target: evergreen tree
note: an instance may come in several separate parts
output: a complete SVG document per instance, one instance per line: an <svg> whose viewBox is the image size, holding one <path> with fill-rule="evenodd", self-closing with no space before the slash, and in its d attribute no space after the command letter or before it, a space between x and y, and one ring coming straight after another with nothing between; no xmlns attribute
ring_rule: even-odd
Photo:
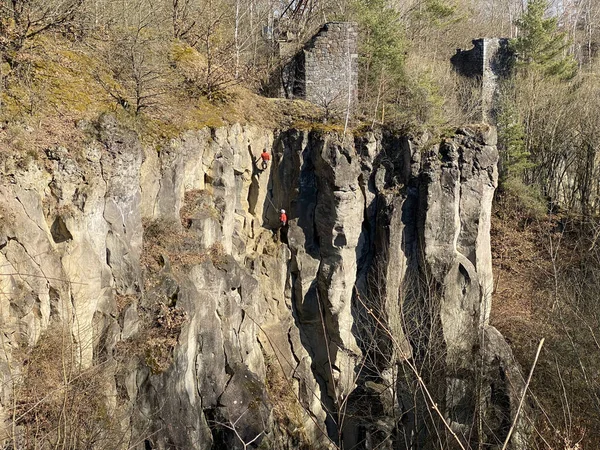
<svg viewBox="0 0 600 450"><path fill-rule="evenodd" d="M359 55L360 71L359 79L361 101L364 112L376 119L380 110L382 117L385 105L399 88L403 86L405 74L404 70L405 54L407 50L406 42L399 12L394 8L390 6L388 0L353 0L353 17L358 22L361 32Z"/></svg>
<svg viewBox="0 0 600 450"><path fill-rule="evenodd" d="M435 29L460 19L454 16L457 10L457 6L453 3L449 3L443 0L423 0L420 4L419 8L415 10L413 19L422 22L428 29Z"/></svg>
<svg viewBox="0 0 600 450"><path fill-rule="evenodd" d="M545 13L548 7L548 0L529 0L526 12L515 22L521 35L512 41L513 48L516 52L519 66L528 70L539 70L544 76L553 76L563 79L571 78L575 73L577 65L573 57L565 54L569 44L565 33L559 31L556 17L545 18Z"/></svg>
<svg viewBox="0 0 600 450"><path fill-rule="evenodd" d="M457 20L455 3L444 0L424 0L409 8L395 0L352 0L352 19L358 23L361 31L359 42L360 81L359 86L362 113L374 123L393 123L404 126L412 126L431 125L439 120L438 116L444 101L443 96L439 91L439 86L432 78L430 68L413 63L419 58L414 58L412 67L407 70L406 59L412 53L424 54L419 48L430 38L432 48L439 37L438 32L445 29Z"/></svg>
<svg viewBox="0 0 600 450"><path fill-rule="evenodd" d="M386 0L355 0L354 5L355 16L361 29L361 56L364 67L369 74L378 73L384 68L386 72L400 75L403 71L406 47L403 30L398 11L391 7Z"/></svg>
<svg viewBox="0 0 600 450"><path fill-rule="evenodd" d="M501 96L499 112L497 119L498 135L498 145L500 152L501 160L500 173L501 181L511 178L517 178L521 179L525 171L534 166L530 159L530 154L527 150L525 142L525 130L512 96L506 92Z"/></svg>

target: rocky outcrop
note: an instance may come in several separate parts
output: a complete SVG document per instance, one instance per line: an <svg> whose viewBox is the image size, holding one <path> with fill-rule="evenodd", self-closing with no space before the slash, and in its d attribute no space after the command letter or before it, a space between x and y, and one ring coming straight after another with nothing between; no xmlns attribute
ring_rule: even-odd
<svg viewBox="0 0 600 450"><path fill-rule="evenodd" d="M495 445L507 434L522 381L507 344L488 323L492 285L489 226L492 197L497 181L495 138L493 128L465 127L443 142L373 134L352 138L299 130L274 131L243 125L187 132L159 150L141 145L137 136L108 115L86 128L91 142L78 152L50 148L43 160L5 159L1 188L0 262L2 266L0 312L3 335L0 370L5 381L0 396L2 418L8 425L7 442L27 439L30 411L19 417L13 414L19 392L30 372L18 348L33 348L58 329L69 343L68 360L83 374L101 367L104 410L111 411L116 445L143 449L196 448L333 448L343 442L344 448L419 448L442 437L449 427L466 446L475 441ZM273 154L271 165L262 173L255 163L264 148ZM278 208L287 209L290 226L278 230ZM526 429L523 423L512 442L522 449ZM485 431L477 426L483 416L488 421ZM56 359L66 358L62 347ZM108 440L106 426L100 434Z"/></svg>

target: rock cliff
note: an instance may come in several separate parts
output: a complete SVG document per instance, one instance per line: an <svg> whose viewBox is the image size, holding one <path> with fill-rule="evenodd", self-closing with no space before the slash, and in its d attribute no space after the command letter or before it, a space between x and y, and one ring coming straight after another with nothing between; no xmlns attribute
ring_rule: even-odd
<svg viewBox="0 0 600 450"><path fill-rule="evenodd" d="M492 198L497 180L495 130L482 126L465 127L440 142L373 133L345 139L336 134L292 129L277 131L242 125L188 132L159 149L143 145L138 136L107 115L94 124L84 124L89 141L76 153L61 147L48 149L44 158L5 157L0 185L0 322L2 331L0 409L6 445L26 449L38 417L31 415L53 395L63 395L87 373L99 374L96 391L104 425L85 448L194 449L274 448L437 448L486 443L493 447L506 438L523 381L503 338L488 322L493 287L489 231ZM31 385L34 350L44 342L57 342L46 358L62 362L58 386L45 393L40 403L23 404L22 395L35 398ZM74 432L76 422L58 418L60 433L49 426L43 438L55 442ZM512 445L524 449L527 427L520 418ZM269 167L262 173L254 163L265 148L273 155ZM278 208L288 211L289 227L279 230Z"/></svg>

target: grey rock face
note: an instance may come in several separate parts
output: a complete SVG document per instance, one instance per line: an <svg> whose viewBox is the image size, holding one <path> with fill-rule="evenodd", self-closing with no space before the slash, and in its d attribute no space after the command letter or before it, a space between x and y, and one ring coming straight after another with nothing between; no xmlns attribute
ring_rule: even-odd
<svg viewBox="0 0 600 450"><path fill-rule="evenodd" d="M106 410L119 417L122 446L142 449L333 448L342 441L345 448L420 448L437 442L422 424L441 426L420 383L424 383L446 422L463 441L492 442L492 435L502 437L520 391L521 376L504 339L488 323L492 284L489 228L492 196L497 182L495 139L493 128L467 127L440 143L375 134L357 138L295 130L278 132L243 125L187 132L160 151L142 146L136 135L107 116L99 120L94 141L77 156L61 148L50 150L44 165L5 165L7 171L0 184L0 263L8 275L1 277L0 318L5 343L0 354L0 373L8 384L17 379L21 362L13 348L37 345L54 323L65 324L82 368L102 362L110 368L106 389ZM0 412L5 422L10 422L12 390L0 390ZM269 167L261 173L255 162L264 148L273 154ZM523 449L527 434L525 423L520 423L513 446ZM477 411L482 411L492 430L476 432ZM289 226L279 230L278 208L288 211Z"/></svg>
<svg viewBox="0 0 600 450"><path fill-rule="evenodd" d="M497 151L490 144L495 144L495 135L488 136L488 130L459 129L454 139L441 144L439 150L430 152L426 157L421 185L422 195L421 199L422 223L420 230L423 246L422 257L425 268L431 275L431 283L438 292L440 325L445 346L446 398L447 417L454 428L465 432L474 419L476 393L473 382L476 377L478 352L477 348L481 343L481 334L487 325L491 303L492 277L489 227L492 199L497 182Z"/></svg>

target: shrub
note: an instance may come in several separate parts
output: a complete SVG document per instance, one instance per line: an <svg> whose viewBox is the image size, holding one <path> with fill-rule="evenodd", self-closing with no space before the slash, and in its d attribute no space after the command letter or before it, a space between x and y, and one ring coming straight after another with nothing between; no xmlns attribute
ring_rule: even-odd
<svg viewBox="0 0 600 450"><path fill-rule="evenodd" d="M527 185L520 179L513 177L509 177L502 181L500 188L500 194L506 197L507 202L511 203L513 208L521 213L528 218L535 219L541 219L547 212L547 207L546 203L537 187Z"/></svg>
<svg viewBox="0 0 600 450"><path fill-rule="evenodd" d="M21 376L14 384L13 442L20 441L19 448L28 449L49 447L76 450L100 448L105 449L119 449L125 434L120 425L121 415L111 408L106 392L106 387L112 374L105 365L99 364L86 368L80 365L78 359L78 348L66 327L55 326L45 332L34 347L14 355L24 360Z"/></svg>

